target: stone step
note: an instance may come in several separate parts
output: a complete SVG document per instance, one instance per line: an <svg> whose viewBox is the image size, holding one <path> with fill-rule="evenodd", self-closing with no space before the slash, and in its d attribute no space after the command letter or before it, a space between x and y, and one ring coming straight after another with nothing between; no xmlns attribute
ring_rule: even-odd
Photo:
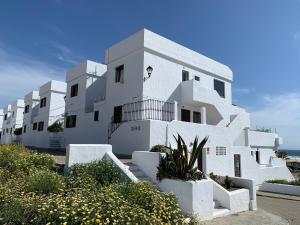
<svg viewBox="0 0 300 225"><path fill-rule="evenodd" d="M221 208L214 208L213 212L213 216L214 218L219 217L225 216L230 214L230 210L229 209Z"/></svg>
<svg viewBox="0 0 300 225"><path fill-rule="evenodd" d="M213 200L213 208L218 208L222 207L221 203L217 200Z"/></svg>

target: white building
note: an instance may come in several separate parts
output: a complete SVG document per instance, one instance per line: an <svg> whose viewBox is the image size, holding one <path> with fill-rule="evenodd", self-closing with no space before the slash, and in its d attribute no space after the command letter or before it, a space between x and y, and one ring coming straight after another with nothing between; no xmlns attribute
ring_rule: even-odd
<svg viewBox="0 0 300 225"><path fill-rule="evenodd" d="M96 118L98 113L95 109L94 105L98 106L105 102L106 86L106 79L105 75L106 69L106 65L101 64L90 61L86 61L73 69L67 72L66 78L67 86L67 92L65 101L66 107L65 111L66 119L66 124L64 132L66 141L66 143L105 143L107 139L103 133L102 135L104 125Z"/></svg>
<svg viewBox="0 0 300 225"><path fill-rule="evenodd" d="M66 92L66 83L61 81L51 80L39 88L39 97L40 101L38 105L35 100L30 106L34 106L32 109L31 119L30 120L31 124L28 124L28 132L32 133L28 136L32 137L31 142L27 144L38 148L65 148L63 132L57 133L51 133L46 129L56 121L63 121L64 118L65 102L64 100ZM33 102L33 99L37 100L36 92L34 95L29 94L28 98L26 98L29 102ZM37 108L35 112L35 107Z"/></svg>
<svg viewBox="0 0 300 225"><path fill-rule="evenodd" d="M22 142L25 146L34 146L35 142L35 133L33 129L33 118L37 116L39 109L39 104L40 100L39 93L38 91L32 91L24 96L24 105L25 103L23 122Z"/></svg>
<svg viewBox="0 0 300 225"><path fill-rule="evenodd" d="M154 145L161 144L176 146L173 135L181 134L188 145L197 137L202 138L209 135L209 142L206 150L199 162L199 167L207 173L213 172L220 175L239 176L247 178L253 178L260 182L267 179L279 178L292 179L292 176L282 160L275 157L274 151L282 141L277 134L260 132L250 130L250 115L243 109L232 105L231 85L233 78L232 71L226 66L178 44L147 30L143 30L106 50L105 57L105 65L87 61L67 73L66 122L65 136L67 144L82 143L111 143L116 154L130 155L133 151L148 150Z"/></svg>
<svg viewBox="0 0 300 225"><path fill-rule="evenodd" d="M3 109L0 109L0 144L1 142L2 132L2 128L4 116Z"/></svg>
<svg viewBox="0 0 300 225"><path fill-rule="evenodd" d="M20 143L21 141L20 136L15 136L14 132L16 128L22 128L23 121L24 101L21 99L17 100L11 104L7 105L4 109L3 114L4 112L4 117L2 127L2 132L1 143L3 144Z"/></svg>

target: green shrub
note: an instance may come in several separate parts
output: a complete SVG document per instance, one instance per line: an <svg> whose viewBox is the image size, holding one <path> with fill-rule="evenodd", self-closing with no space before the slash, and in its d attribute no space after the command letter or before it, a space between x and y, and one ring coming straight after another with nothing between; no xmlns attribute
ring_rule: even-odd
<svg viewBox="0 0 300 225"><path fill-rule="evenodd" d="M269 180L265 182L269 183L280 184L291 185L300 186L300 179L298 179L291 181L280 179L276 179L274 180Z"/></svg>
<svg viewBox="0 0 300 225"><path fill-rule="evenodd" d="M22 128L17 128L14 130L14 134L17 136L21 135L22 133Z"/></svg>
<svg viewBox="0 0 300 225"><path fill-rule="evenodd" d="M175 179L188 180L199 180L205 178L205 174L200 171L195 167L195 163L199 156L202 152L205 145L208 139L207 137L202 140L199 145L197 136L194 141L191 153L189 154L187 146L184 141L180 135L178 135L178 138L175 138L177 143L177 149L170 149L169 148L170 152L166 152L166 156L162 158L158 167L157 177L159 181L165 178Z"/></svg>
<svg viewBox="0 0 300 225"><path fill-rule="evenodd" d="M169 152L169 148L163 145L154 145L150 150L150 152L157 152L164 153Z"/></svg>
<svg viewBox="0 0 300 225"><path fill-rule="evenodd" d="M0 152L1 156L5 156L5 163L1 162L0 171L0 224L31 224L35 225L46 224L70 224L74 225L85 224L169 224L186 224L187 216L183 214L178 206L176 198L172 194L160 193L151 183L132 183L124 180L123 173L109 161L97 161L83 165L81 164L75 165L70 169L68 177L64 179L54 171L48 169L49 163L47 159L47 155L40 155L27 150L21 146L0 146ZM17 163L24 165L29 165L29 169L22 171L15 171L11 173L9 163ZM195 218L192 218L188 224L196 224ZM29 159L23 161L22 162L21 158ZM41 163L37 162L41 159ZM27 162L31 162L30 166Z"/></svg>
<svg viewBox="0 0 300 225"><path fill-rule="evenodd" d="M232 179L231 181L227 175L224 180L224 187L228 190L232 188L233 186L233 184Z"/></svg>
<svg viewBox="0 0 300 225"><path fill-rule="evenodd" d="M43 194L56 193L60 192L64 187L63 178L59 175L52 171L46 170L34 170L29 176L26 181L25 188L26 192L35 192Z"/></svg>
<svg viewBox="0 0 300 225"><path fill-rule="evenodd" d="M212 171L209 175L210 178L216 182L220 184L220 176L216 175L215 175Z"/></svg>
<svg viewBox="0 0 300 225"><path fill-rule="evenodd" d="M48 132L56 133L58 132L62 132L64 129L64 123L62 122L57 121L55 122L47 128Z"/></svg>
<svg viewBox="0 0 300 225"><path fill-rule="evenodd" d="M80 187L88 185L92 187L97 186L104 186L108 185L112 183L116 183L124 181L126 179L124 175L117 166L110 161L104 160L94 161L90 163L82 164L76 164L69 168L68 175L68 184L72 186L78 186Z"/></svg>
<svg viewBox="0 0 300 225"><path fill-rule="evenodd" d="M278 151L277 150L276 155L278 158L286 159L288 156L288 154L286 152L282 151Z"/></svg>

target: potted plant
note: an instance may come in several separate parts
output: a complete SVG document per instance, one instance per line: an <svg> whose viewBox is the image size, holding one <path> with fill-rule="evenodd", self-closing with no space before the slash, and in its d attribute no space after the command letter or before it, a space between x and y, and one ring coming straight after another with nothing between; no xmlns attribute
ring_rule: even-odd
<svg viewBox="0 0 300 225"><path fill-rule="evenodd" d="M212 217L213 211L213 185L211 180L205 179L206 177L204 173L197 168L196 162L202 152L205 145L207 143L208 137L206 137L199 143L198 137L195 138L192 147L191 151L190 153L182 137L178 134L178 138L174 137L176 140L177 146L176 150L169 147L169 151L166 151L159 164L157 174L157 178L160 182L157 184L162 191L174 193L178 199L180 205L183 210L188 213L194 213L203 219Z"/></svg>

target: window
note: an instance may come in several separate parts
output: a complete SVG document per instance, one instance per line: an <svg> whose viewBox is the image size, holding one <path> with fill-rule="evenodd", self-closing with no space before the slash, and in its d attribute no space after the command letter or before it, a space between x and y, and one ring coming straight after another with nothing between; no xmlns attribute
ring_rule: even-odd
<svg viewBox="0 0 300 225"><path fill-rule="evenodd" d="M33 130L36 130L37 128L37 123L33 123Z"/></svg>
<svg viewBox="0 0 300 225"><path fill-rule="evenodd" d="M8 127L7 129L6 127L6 133L10 132L9 131Z"/></svg>
<svg viewBox="0 0 300 225"><path fill-rule="evenodd" d="M74 84L76 85L71 86L71 93L70 97L74 97L78 95L78 84Z"/></svg>
<svg viewBox="0 0 300 225"><path fill-rule="evenodd" d="M122 106L116 106L115 108L114 106L114 111L113 122L116 123L121 123L122 121Z"/></svg>
<svg viewBox="0 0 300 225"><path fill-rule="evenodd" d="M76 127L76 115L70 115L72 116L67 116L66 121L66 128L72 128Z"/></svg>
<svg viewBox="0 0 300 225"><path fill-rule="evenodd" d="M94 114L94 121L99 121L99 111L95 111Z"/></svg>
<svg viewBox="0 0 300 225"><path fill-rule="evenodd" d="M226 155L226 147L216 147L216 155Z"/></svg>
<svg viewBox="0 0 300 225"><path fill-rule="evenodd" d="M199 76L195 76L194 78L196 81L200 81L200 77Z"/></svg>
<svg viewBox="0 0 300 225"><path fill-rule="evenodd" d="M28 126L24 125L23 129L23 133L26 133L26 127Z"/></svg>
<svg viewBox="0 0 300 225"><path fill-rule="evenodd" d="M216 90L219 95L224 98L225 98L225 83L219 80L214 80L214 90Z"/></svg>
<svg viewBox="0 0 300 225"><path fill-rule="evenodd" d="M26 105L25 108L24 112L25 114L29 112L29 105Z"/></svg>
<svg viewBox="0 0 300 225"><path fill-rule="evenodd" d="M10 128L10 134L12 134L12 128Z"/></svg>
<svg viewBox="0 0 300 225"><path fill-rule="evenodd" d="M38 123L38 131L43 131L44 127L44 122L42 121Z"/></svg>
<svg viewBox="0 0 300 225"><path fill-rule="evenodd" d="M45 97L41 99L40 104L40 108L42 108L46 106L46 97Z"/></svg>
<svg viewBox="0 0 300 225"><path fill-rule="evenodd" d="M4 120L7 120L7 114L4 115Z"/></svg>
<svg viewBox="0 0 300 225"><path fill-rule="evenodd" d="M182 72L182 81L186 81L189 80L189 72L184 70Z"/></svg>
<svg viewBox="0 0 300 225"><path fill-rule="evenodd" d="M12 119L14 116L14 110L12 113Z"/></svg>
<svg viewBox="0 0 300 225"><path fill-rule="evenodd" d="M118 66L115 70L115 83L124 83L124 65L120 65L122 66Z"/></svg>
<svg viewBox="0 0 300 225"><path fill-rule="evenodd" d="M196 111L194 111L193 114L193 122L196 123L201 123L201 113Z"/></svg>
<svg viewBox="0 0 300 225"><path fill-rule="evenodd" d="M181 110L181 121L190 122L190 110L182 109Z"/></svg>

